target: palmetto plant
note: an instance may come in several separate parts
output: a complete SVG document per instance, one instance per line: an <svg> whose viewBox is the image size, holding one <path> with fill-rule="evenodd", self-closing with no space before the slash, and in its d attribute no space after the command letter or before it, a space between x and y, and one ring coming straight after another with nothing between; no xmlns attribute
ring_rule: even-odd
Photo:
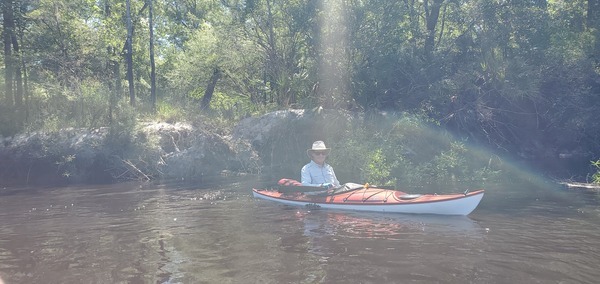
<svg viewBox="0 0 600 284"><path fill-rule="evenodd" d="M600 159L596 161L592 161L591 164L596 167L597 171L597 172L593 174L592 179L593 179L593 183L597 183L600 184Z"/></svg>

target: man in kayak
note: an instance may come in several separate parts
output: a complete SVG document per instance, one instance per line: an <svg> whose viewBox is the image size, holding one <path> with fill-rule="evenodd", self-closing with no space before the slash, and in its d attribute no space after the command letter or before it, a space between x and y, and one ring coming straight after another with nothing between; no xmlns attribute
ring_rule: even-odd
<svg viewBox="0 0 600 284"><path fill-rule="evenodd" d="M307 154L312 160L301 169L301 182L303 186L311 186L322 187L326 189L334 187L339 187L340 183L337 179L334 170L329 164L325 163L325 160L330 151L330 149L326 147L324 141L315 141L312 146L312 148L307 150Z"/></svg>

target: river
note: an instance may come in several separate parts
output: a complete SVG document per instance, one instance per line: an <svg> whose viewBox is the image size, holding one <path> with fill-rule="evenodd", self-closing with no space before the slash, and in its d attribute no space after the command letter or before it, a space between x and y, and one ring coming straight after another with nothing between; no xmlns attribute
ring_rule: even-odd
<svg viewBox="0 0 600 284"><path fill-rule="evenodd" d="M534 183L488 186L481 205L468 217L428 216L315 210L285 206L252 198L251 188L264 183L252 178L223 179L195 185L179 183L153 184L128 183L124 184L46 188L9 187L0 189L0 276L6 284L21 283L596 283L600 277L600 214L598 194L559 190Z"/></svg>

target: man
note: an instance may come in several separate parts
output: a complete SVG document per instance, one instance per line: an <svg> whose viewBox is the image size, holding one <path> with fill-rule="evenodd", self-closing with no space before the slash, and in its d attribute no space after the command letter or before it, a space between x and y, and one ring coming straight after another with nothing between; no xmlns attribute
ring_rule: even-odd
<svg viewBox="0 0 600 284"><path fill-rule="evenodd" d="M326 147L324 141L315 141L312 146L312 148L307 150L307 154L311 160L311 161L302 168L301 173L301 182L303 186L311 186L322 187L328 189L332 187L339 187L340 183L337 179L334 170L329 164L325 163L327 156L330 152L330 149Z"/></svg>

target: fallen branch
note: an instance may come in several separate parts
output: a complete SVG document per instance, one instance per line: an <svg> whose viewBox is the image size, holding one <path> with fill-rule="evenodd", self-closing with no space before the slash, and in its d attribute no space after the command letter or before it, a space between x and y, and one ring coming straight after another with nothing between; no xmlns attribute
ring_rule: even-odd
<svg viewBox="0 0 600 284"><path fill-rule="evenodd" d="M559 183L565 186L569 189L583 189L587 190L600 191L600 184L587 183L569 182L561 182Z"/></svg>
<svg viewBox="0 0 600 284"><path fill-rule="evenodd" d="M132 174L136 175L139 178L137 179L149 181L151 180L151 178L135 166L131 161L127 160L122 160L125 165L129 167L130 170L132 170Z"/></svg>

